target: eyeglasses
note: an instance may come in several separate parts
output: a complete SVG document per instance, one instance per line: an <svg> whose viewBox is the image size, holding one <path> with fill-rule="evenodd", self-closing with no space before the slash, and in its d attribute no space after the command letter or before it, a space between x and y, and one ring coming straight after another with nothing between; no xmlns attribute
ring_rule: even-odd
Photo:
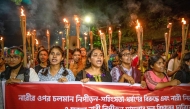
<svg viewBox="0 0 190 109"><path fill-rule="evenodd" d="M7 56L7 59L9 60L13 59L11 60L17 60L21 57L19 56L13 55L15 56Z"/></svg>
<svg viewBox="0 0 190 109"><path fill-rule="evenodd" d="M122 56L127 57L131 56L131 53L126 53L122 54Z"/></svg>

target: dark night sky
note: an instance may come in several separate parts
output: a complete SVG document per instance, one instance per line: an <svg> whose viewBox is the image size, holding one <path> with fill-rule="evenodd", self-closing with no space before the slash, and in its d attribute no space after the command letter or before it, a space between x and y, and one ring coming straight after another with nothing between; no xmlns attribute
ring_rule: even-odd
<svg viewBox="0 0 190 109"><path fill-rule="evenodd" d="M91 15L93 19L91 26L102 27L112 25L121 26L122 28L126 28L125 24L126 25L130 25L131 20L135 20L138 18L145 22L151 21L154 22L154 19L166 17L170 20L179 20L179 18L184 17L186 18L187 22L189 22L190 14L190 0L130 0L23 0L20 6L16 4L10 0L0 0L0 34L4 36L5 42L5 46L9 47L12 46L17 46L22 44L22 40L20 28L20 21L19 17L20 13L19 11L21 5L24 7L27 18L27 30L31 30L36 29L37 31L37 38L40 40L41 44L46 46L46 42L45 31L50 28L51 38L51 44L53 45L57 39L58 35L60 37L59 31L64 31L62 20L64 17L68 18L71 23L71 31L70 35L75 37L75 26L73 18L74 14L80 16L81 24L81 34L87 31L89 25L85 24L83 20L85 15Z"/></svg>

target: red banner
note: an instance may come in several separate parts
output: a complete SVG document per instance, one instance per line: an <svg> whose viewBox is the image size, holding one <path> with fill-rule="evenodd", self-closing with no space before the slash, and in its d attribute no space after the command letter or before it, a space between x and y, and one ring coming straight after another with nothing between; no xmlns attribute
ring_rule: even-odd
<svg viewBox="0 0 190 109"><path fill-rule="evenodd" d="M147 90L142 88L138 85L129 86L129 84L121 83L87 83L85 84L77 82L70 82L66 83L27 83L7 85L5 87L5 109L190 109L190 86L182 86L168 87L160 90L152 91Z"/></svg>

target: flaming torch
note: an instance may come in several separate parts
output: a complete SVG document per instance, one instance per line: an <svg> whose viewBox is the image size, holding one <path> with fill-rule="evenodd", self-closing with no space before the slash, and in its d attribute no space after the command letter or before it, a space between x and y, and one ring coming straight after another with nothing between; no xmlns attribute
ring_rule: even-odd
<svg viewBox="0 0 190 109"><path fill-rule="evenodd" d="M120 45L121 41L121 31L119 29L118 33L119 43L118 42L119 46L118 44L119 48L119 53L121 48L120 47L121 43Z"/></svg>
<svg viewBox="0 0 190 109"><path fill-rule="evenodd" d="M172 23L169 23L167 26L167 27L169 30L169 34L167 33L165 33L165 37L166 49L166 55L165 53L166 57L166 62L168 59L169 49L170 45L171 33L172 27Z"/></svg>
<svg viewBox="0 0 190 109"><path fill-rule="evenodd" d="M101 39L101 43L103 50L104 56L104 58L105 56L104 61L106 65L108 71L108 61L107 48L106 38L105 34L100 31L99 30Z"/></svg>
<svg viewBox="0 0 190 109"><path fill-rule="evenodd" d="M36 34L36 30L33 30L32 33L32 58L34 61L34 45Z"/></svg>
<svg viewBox="0 0 190 109"><path fill-rule="evenodd" d="M109 29L109 57L111 54L111 50L112 38L112 31L110 26Z"/></svg>
<svg viewBox="0 0 190 109"><path fill-rule="evenodd" d="M23 41L23 47L24 57L23 61L24 59L24 65L26 68L27 64L27 60L26 47L26 17L24 13L24 11L21 7L21 9L20 22L22 35Z"/></svg>
<svg viewBox="0 0 190 109"><path fill-rule="evenodd" d="M67 50L66 63L66 68L70 67L68 66L69 62L69 34L70 24L64 17L63 22L65 23L66 33L66 38Z"/></svg>
<svg viewBox="0 0 190 109"><path fill-rule="evenodd" d="M80 30L80 25L79 18L75 15L74 15L76 23L76 27L77 39L77 48L80 48L80 38L79 34Z"/></svg>
<svg viewBox="0 0 190 109"><path fill-rule="evenodd" d="M37 39L35 39L36 43L36 48L38 48L39 43Z"/></svg>
<svg viewBox="0 0 190 109"><path fill-rule="evenodd" d="M89 32L90 40L90 45L92 51L93 48L93 35L92 31Z"/></svg>
<svg viewBox="0 0 190 109"><path fill-rule="evenodd" d="M30 42L30 36L31 36L30 32L27 32L27 37L26 38L28 43L28 47L29 53L31 53Z"/></svg>
<svg viewBox="0 0 190 109"><path fill-rule="evenodd" d="M182 53L181 57L182 55L181 60L184 55L185 48L187 37L188 29L189 25L187 25L185 20L184 19L183 17L182 20Z"/></svg>
<svg viewBox="0 0 190 109"><path fill-rule="evenodd" d="M62 38L62 48L64 51L65 47L65 38Z"/></svg>
<svg viewBox="0 0 190 109"><path fill-rule="evenodd" d="M50 34L48 30L47 30L46 34L48 43L48 50L50 50Z"/></svg>
<svg viewBox="0 0 190 109"><path fill-rule="evenodd" d="M138 43L138 55L140 59L140 67L142 72L142 48L143 44L142 46L143 42L143 29L141 25L140 27L140 23L138 21L137 19L137 24L136 28Z"/></svg>
<svg viewBox="0 0 190 109"><path fill-rule="evenodd" d="M2 36L0 40L2 51L2 57L4 57L4 41Z"/></svg>

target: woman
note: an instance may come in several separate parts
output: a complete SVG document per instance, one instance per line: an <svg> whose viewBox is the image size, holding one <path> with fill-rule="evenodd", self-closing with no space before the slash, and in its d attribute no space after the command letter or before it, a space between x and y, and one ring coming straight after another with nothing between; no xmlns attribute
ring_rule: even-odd
<svg viewBox="0 0 190 109"><path fill-rule="evenodd" d="M51 48L49 52L49 56L50 66L46 68L39 71L38 75L40 79L40 81L56 81L60 82L73 81L75 80L75 78L72 72L70 71L72 70L66 69L62 66L62 62L64 58L64 52L60 46L55 46L51 47Z"/></svg>
<svg viewBox="0 0 190 109"><path fill-rule="evenodd" d="M42 49L38 52L37 56L37 60L39 64L34 67L36 68L34 68L37 74L41 69L42 69L47 67L48 65L48 51L46 49Z"/></svg>
<svg viewBox="0 0 190 109"><path fill-rule="evenodd" d="M12 47L7 50L7 57L6 57L8 68L7 66L5 71L1 73L1 76L2 80L6 80L7 85L8 84L24 82L32 82L39 81L39 77L38 76L33 68L27 68L23 66L24 52L18 47Z"/></svg>
<svg viewBox="0 0 190 109"><path fill-rule="evenodd" d="M77 49L74 49L72 53L72 57L73 59L70 63L69 69L73 72L73 73L76 78L77 73L83 69L85 67L83 63L82 65L81 54L81 53L80 49L76 48Z"/></svg>
<svg viewBox="0 0 190 109"><path fill-rule="evenodd" d="M175 74L174 79L178 79L181 83L190 83L190 52L188 53L186 53L183 58L181 63L180 70Z"/></svg>
<svg viewBox="0 0 190 109"><path fill-rule="evenodd" d="M171 76L173 80L174 75L180 68L181 53L181 49L179 47L177 51L169 61L167 67L167 74L170 78Z"/></svg>
<svg viewBox="0 0 190 109"><path fill-rule="evenodd" d="M145 74L145 80L149 89L152 90L156 90L170 86L175 86L180 84L180 81L176 79L175 79L171 81L169 81L169 79L167 75L167 74L164 73L164 60L160 55L157 55L150 57L148 63L148 69L149 69Z"/></svg>
<svg viewBox="0 0 190 109"><path fill-rule="evenodd" d="M132 56L129 50L130 49L123 49L119 54L119 58L121 62L121 65L119 65L113 68L112 69L110 73L112 77L112 81L115 82L127 82L131 84L138 83L142 82L141 81L141 73L138 69L137 67L132 67L131 62L132 64Z"/></svg>
<svg viewBox="0 0 190 109"><path fill-rule="evenodd" d="M110 73L107 71L104 61L104 57L103 53L100 49L94 48L96 49L92 49L88 54L87 57L86 66L84 70L80 71L77 75L75 80L78 81L84 82L84 83L89 81L104 82L111 82L112 80Z"/></svg>

